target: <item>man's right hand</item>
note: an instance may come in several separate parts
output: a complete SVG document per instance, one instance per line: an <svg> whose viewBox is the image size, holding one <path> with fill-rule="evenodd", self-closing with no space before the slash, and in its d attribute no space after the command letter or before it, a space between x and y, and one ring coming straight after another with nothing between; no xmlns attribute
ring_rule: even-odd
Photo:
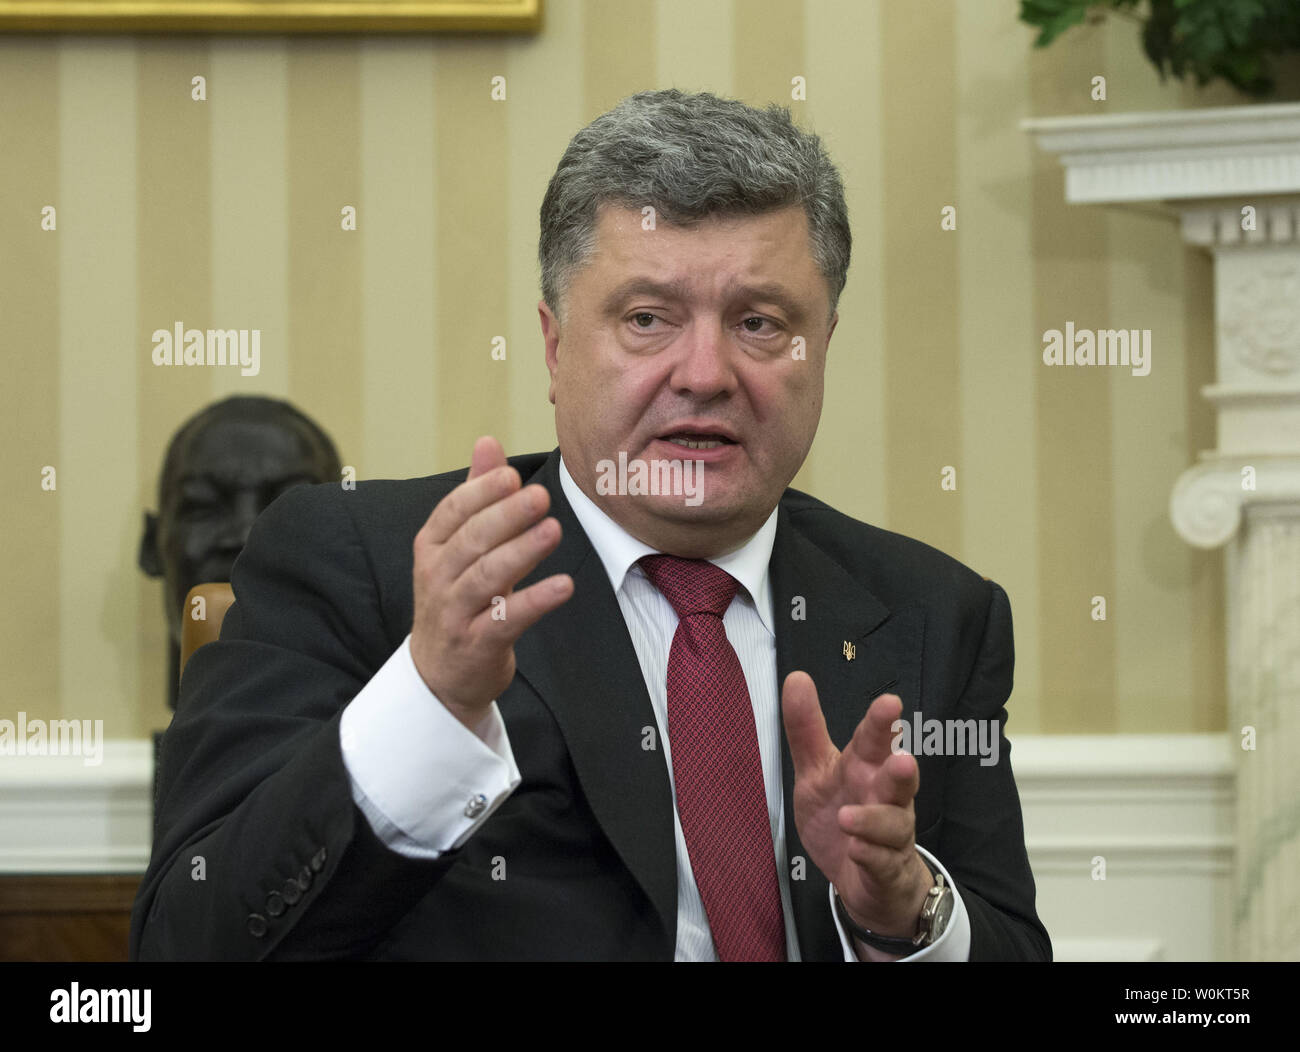
<svg viewBox="0 0 1300 1052"><path fill-rule="evenodd" d="M544 516L549 507L550 493L541 485L522 487L518 471L507 465L502 445L487 435L475 442L468 479L437 504L413 542L414 613L410 649L418 673L444 706L472 731L481 723L494 699L509 685L515 673L514 643L526 629L570 598L575 586L569 574L552 575L517 593L512 588L558 545L562 534L558 519Z"/></svg>

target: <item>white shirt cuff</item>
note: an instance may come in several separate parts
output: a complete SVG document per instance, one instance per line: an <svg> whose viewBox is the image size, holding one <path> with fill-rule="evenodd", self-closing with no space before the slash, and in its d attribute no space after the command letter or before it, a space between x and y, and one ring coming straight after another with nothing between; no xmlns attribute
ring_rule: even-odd
<svg viewBox="0 0 1300 1052"><path fill-rule="evenodd" d="M346 707L340 721L341 753L350 777L353 798L380 840L397 853L430 860L465 843L522 781L496 701L473 732L447 710L423 681L411 657L409 636Z"/></svg>
<svg viewBox="0 0 1300 1052"><path fill-rule="evenodd" d="M924 960L934 962L964 962L969 959L970 941L970 927L969 918L960 894L950 875L938 860L925 849L917 845L916 850L937 869L943 874L946 883L952 890L954 900L953 911L945 931L930 945L910 955L898 958L895 963L900 963ZM843 927L834 904L835 890L833 883L829 889L829 903L846 961L851 962L859 961L851 938Z"/></svg>

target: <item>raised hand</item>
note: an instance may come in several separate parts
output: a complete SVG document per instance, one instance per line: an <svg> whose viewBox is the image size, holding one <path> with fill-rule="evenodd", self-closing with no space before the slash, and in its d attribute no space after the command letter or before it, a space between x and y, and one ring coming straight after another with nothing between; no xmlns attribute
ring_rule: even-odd
<svg viewBox="0 0 1300 1052"><path fill-rule="evenodd" d="M785 679L782 695L783 715L795 770L793 797L796 827L812 861L836 888L852 920L880 936L912 936L928 891L933 884L931 873L915 847L915 815L912 804L919 785L919 770L913 755L891 752L891 724L901 715L902 702L895 694L882 694L873 701L843 753L830 740L814 683L807 673L794 671Z"/></svg>
<svg viewBox="0 0 1300 1052"><path fill-rule="evenodd" d="M540 484L522 487L518 471L508 466L500 443L489 435L475 442L468 479L437 504L414 540L412 658L424 682L448 710L472 730L481 722L493 700L509 685L515 673L514 643L527 628L572 597L574 585L569 574L553 575L514 593L514 586L556 548L562 535L558 520L545 516L551 496Z"/></svg>

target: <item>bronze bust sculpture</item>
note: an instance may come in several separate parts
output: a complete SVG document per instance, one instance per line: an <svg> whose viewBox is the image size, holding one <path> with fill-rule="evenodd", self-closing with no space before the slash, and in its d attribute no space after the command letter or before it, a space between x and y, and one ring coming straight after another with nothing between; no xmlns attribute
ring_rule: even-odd
<svg viewBox="0 0 1300 1052"><path fill-rule="evenodd" d="M159 482L157 513L146 512L138 564L148 576L164 579L164 600L169 632L169 706L175 708L178 689L181 620L186 593L197 583L227 580L255 518L281 493L295 486L340 480L341 462L331 439L315 422L286 401L260 396L233 396L208 406L185 422L169 442Z"/></svg>

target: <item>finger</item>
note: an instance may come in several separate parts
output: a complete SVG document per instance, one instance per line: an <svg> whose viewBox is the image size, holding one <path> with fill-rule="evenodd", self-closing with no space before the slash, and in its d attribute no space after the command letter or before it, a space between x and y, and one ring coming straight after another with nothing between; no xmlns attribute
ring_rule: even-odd
<svg viewBox="0 0 1300 1052"><path fill-rule="evenodd" d="M500 642L511 645L520 635L548 613L569 600L574 592L574 581L569 574L558 574L544 579L506 597L504 618L492 618L492 610L486 611L479 617L487 619L488 623L482 626L483 630L494 632Z"/></svg>
<svg viewBox="0 0 1300 1052"><path fill-rule="evenodd" d="M901 715L903 706L900 698L893 694L883 694L874 699L855 731L853 738L846 750L855 757L871 764L881 764L891 755L896 733L892 728Z"/></svg>
<svg viewBox="0 0 1300 1052"><path fill-rule="evenodd" d="M805 671L794 671L787 676L782 689L782 707L784 724L797 780L810 774L839 755L829 736L813 680Z"/></svg>
<svg viewBox="0 0 1300 1052"><path fill-rule="evenodd" d="M519 487L520 482L517 470L508 468L503 448L495 436L481 436L475 443L471 453L471 462L466 481L456 488L436 506L417 535L418 542L444 543L468 517L494 500L498 500ZM490 477L491 482L479 481Z"/></svg>
<svg viewBox="0 0 1300 1052"><path fill-rule="evenodd" d="M454 612L468 620L473 618L499 596L508 597L516 584L558 547L563 532L557 519L549 517L487 552L470 565L455 581L448 596Z"/></svg>
<svg viewBox="0 0 1300 1052"><path fill-rule="evenodd" d="M537 530L545 520L554 524L545 531L558 541L559 523L555 518L543 519L550 504L550 494L542 485L533 484L476 512L454 534L443 548L441 571L449 581L455 581L468 573L476 574L483 581L489 566L475 566L500 546L526 535L531 530ZM513 584L517 577L508 582Z"/></svg>
<svg viewBox="0 0 1300 1052"><path fill-rule="evenodd" d="M915 757L905 751L889 756L877 772L871 786L871 802L903 807L910 806L919 788L919 766Z"/></svg>
<svg viewBox="0 0 1300 1052"><path fill-rule="evenodd" d="M915 832L915 814L910 808L880 804L863 805L845 805L836 813L840 828L846 834L880 846L900 850L912 846Z"/></svg>
<svg viewBox="0 0 1300 1052"><path fill-rule="evenodd" d="M435 506L415 539L421 544L444 544L473 515L519 490L522 484L518 471L511 466L494 468L486 474L460 484Z"/></svg>
<svg viewBox="0 0 1300 1052"><path fill-rule="evenodd" d="M497 467L506 466L506 460L503 448L498 440L493 436L481 436L475 443L471 457L471 464L467 480L471 480L487 473Z"/></svg>

